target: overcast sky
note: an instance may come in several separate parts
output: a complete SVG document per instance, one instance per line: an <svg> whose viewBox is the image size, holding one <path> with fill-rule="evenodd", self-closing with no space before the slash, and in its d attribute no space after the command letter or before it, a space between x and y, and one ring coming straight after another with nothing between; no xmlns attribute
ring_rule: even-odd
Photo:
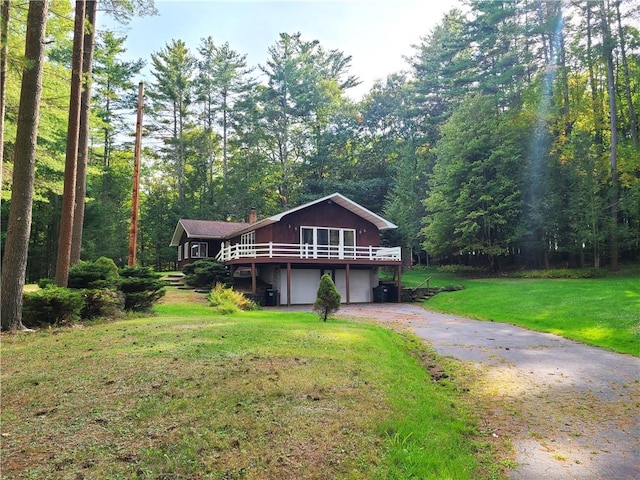
<svg viewBox="0 0 640 480"><path fill-rule="evenodd" d="M123 27L103 16L98 17L98 27L114 29L127 36L127 59L141 58L149 63L150 54L162 50L171 39L182 39L195 54L201 38L211 36L216 44L228 43L232 49L247 56L248 63L253 66L264 63L268 55L267 49L276 43L280 32L292 33L301 32L303 40L319 40L324 49L337 49L352 57L351 72L360 78L362 85L350 91L351 96L358 99L371 88L375 80L384 79L387 75L408 68L404 57L413 55L412 45L417 43L439 23L446 12L461 5L459 0L300 0L294 1L274 0L155 0L159 15L152 17L134 18L128 26ZM148 72L138 80L147 81L151 79Z"/></svg>

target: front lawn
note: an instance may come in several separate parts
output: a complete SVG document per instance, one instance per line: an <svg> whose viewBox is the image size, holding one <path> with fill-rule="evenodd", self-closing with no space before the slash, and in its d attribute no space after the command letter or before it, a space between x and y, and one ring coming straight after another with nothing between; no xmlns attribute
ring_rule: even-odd
<svg viewBox="0 0 640 480"><path fill-rule="evenodd" d="M453 364L446 365L416 339L368 324L334 320L324 323L311 313L263 311L220 317L190 292L170 290L154 316L94 325L2 336L2 478L50 478L118 479L122 478L257 479L500 479L501 467L494 457L494 447L476 426L477 405L473 405Z"/></svg>
<svg viewBox="0 0 640 480"><path fill-rule="evenodd" d="M406 272L408 285L432 275L431 285L464 284L464 290L439 294L424 303L426 307L440 312L451 313L475 319L509 323L540 331L557 334L567 338L619 352L640 356L640 276L635 272L588 279L546 279L500 278L469 279L422 269Z"/></svg>

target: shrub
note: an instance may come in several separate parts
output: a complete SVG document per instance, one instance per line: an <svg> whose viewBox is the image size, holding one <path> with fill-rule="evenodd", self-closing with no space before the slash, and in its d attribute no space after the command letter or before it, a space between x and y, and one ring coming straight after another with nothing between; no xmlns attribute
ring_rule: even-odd
<svg viewBox="0 0 640 480"><path fill-rule="evenodd" d="M117 317L124 307L124 296L121 292L109 289L85 289L81 291L84 298L84 305L80 313L81 318L88 319L102 317L108 317L110 318Z"/></svg>
<svg viewBox="0 0 640 480"><path fill-rule="evenodd" d="M38 291L25 293L23 298L23 322L26 326L33 327L43 325L61 325L70 324L79 317L84 304L82 293L80 291L56 286L49 286L50 287Z"/></svg>
<svg viewBox="0 0 640 480"><path fill-rule="evenodd" d="M437 271L441 273L460 274L479 274L484 272L485 270L481 268L465 265L453 264L445 265L437 267Z"/></svg>
<svg viewBox="0 0 640 480"><path fill-rule="evenodd" d="M218 313L225 315L239 312L241 310L257 310L258 306L255 302L248 298L240 292L235 291L231 288L227 287L220 283L217 283L213 289L209 293L207 297L211 306L215 308Z"/></svg>
<svg viewBox="0 0 640 480"><path fill-rule="evenodd" d="M143 267L136 266L132 267L125 267L119 271L120 279L120 289L124 295L124 306L125 310L136 311L149 311L156 302L164 296L167 283L159 279L161 275L157 274L150 267Z"/></svg>
<svg viewBox="0 0 640 480"><path fill-rule="evenodd" d="M113 260L105 257L101 257L94 262L82 261L71 267L69 273L68 287L79 289L102 289L106 288L116 290L118 286L118 269Z"/></svg>
<svg viewBox="0 0 640 480"><path fill-rule="evenodd" d="M43 278L38 280L38 286L40 289L49 288L47 287L55 286L55 282L53 279L47 278Z"/></svg>
<svg viewBox="0 0 640 480"><path fill-rule="evenodd" d="M228 285L231 279L226 267L222 264L215 261L214 259L209 258L207 259L201 259L194 262L183 267L183 272L185 275L185 283L190 286L197 287L209 287L221 283Z"/></svg>
<svg viewBox="0 0 640 480"><path fill-rule="evenodd" d="M608 274L604 269L588 268L583 269L559 269L537 270L524 270L513 274L512 276L520 278L537 279L576 279L599 278L607 276Z"/></svg>
<svg viewBox="0 0 640 480"><path fill-rule="evenodd" d="M321 278L316 300L313 306L313 310L317 312L322 320L326 321L329 315L337 311L340 306L341 297L339 292L338 292L332 279L328 274L324 274Z"/></svg>

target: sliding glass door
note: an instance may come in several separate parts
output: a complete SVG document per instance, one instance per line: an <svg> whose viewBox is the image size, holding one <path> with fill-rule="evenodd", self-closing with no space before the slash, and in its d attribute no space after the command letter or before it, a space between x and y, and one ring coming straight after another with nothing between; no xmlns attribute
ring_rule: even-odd
<svg viewBox="0 0 640 480"><path fill-rule="evenodd" d="M355 258L355 230L351 229L344 229L320 227L301 227L301 253L304 258Z"/></svg>

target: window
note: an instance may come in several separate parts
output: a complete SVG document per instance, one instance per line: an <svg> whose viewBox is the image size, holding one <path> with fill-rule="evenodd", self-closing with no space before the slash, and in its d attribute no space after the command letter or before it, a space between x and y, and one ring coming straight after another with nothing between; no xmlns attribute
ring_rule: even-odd
<svg viewBox="0 0 640 480"><path fill-rule="evenodd" d="M305 258L355 258L355 229L347 229L320 227L301 227L301 244L302 256Z"/></svg>
<svg viewBox="0 0 640 480"><path fill-rule="evenodd" d="M183 247L184 247L184 258L185 260L189 258L189 242L186 242Z"/></svg>
<svg viewBox="0 0 640 480"><path fill-rule="evenodd" d="M208 257L208 242L191 242L191 258L204 258Z"/></svg>
<svg viewBox="0 0 640 480"><path fill-rule="evenodd" d="M177 256L178 261L181 261L182 259L182 247L180 244L177 249Z"/></svg>
<svg viewBox="0 0 640 480"><path fill-rule="evenodd" d="M355 258L355 230L343 230L343 244L344 256L347 258Z"/></svg>

